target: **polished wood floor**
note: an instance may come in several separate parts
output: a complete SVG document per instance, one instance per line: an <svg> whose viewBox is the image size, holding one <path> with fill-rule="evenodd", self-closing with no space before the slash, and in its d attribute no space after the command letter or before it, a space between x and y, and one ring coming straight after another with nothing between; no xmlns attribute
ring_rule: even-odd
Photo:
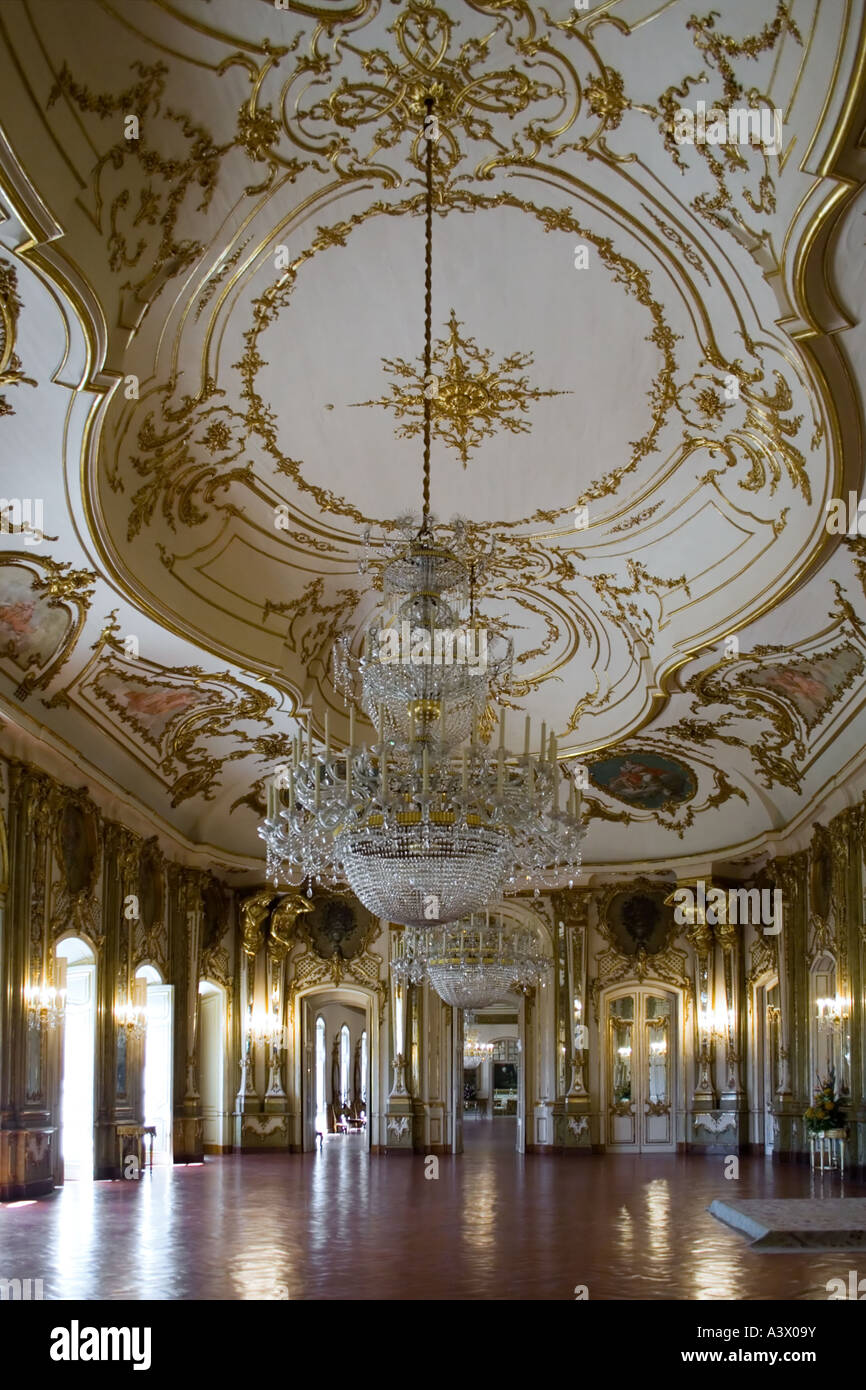
<svg viewBox="0 0 866 1390"><path fill-rule="evenodd" d="M43 1278L46 1299L352 1299L571 1300L576 1285L587 1285L590 1300L824 1300L828 1278L847 1277L851 1253L779 1255L750 1253L746 1239L709 1217L706 1208L715 1197L809 1196L809 1168L743 1159L738 1182L724 1180L722 1160L674 1156L520 1157L513 1152L514 1121L467 1119L465 1155L439 1160L439 1178L425 1179L425 1158L370 1158L360 1137L332 1137L321 1153L303 1156L257 1155L215 1158L200 1166L158 1169L138 1182L71 1183L44 1202L0 1207L0 1277ZM824 1181L828 1201L839 1197L839 1178ZM866 1196L865 1188L846 1183L845 1196Z"/></svg>

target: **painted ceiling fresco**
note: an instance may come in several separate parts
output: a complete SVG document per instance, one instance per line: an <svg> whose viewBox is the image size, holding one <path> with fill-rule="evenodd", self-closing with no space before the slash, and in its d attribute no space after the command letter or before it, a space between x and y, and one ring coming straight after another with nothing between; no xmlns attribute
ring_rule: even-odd
<svg viewBox="0 0 866 1390"><path fill-rule="evenodd" d="M420 504L423 292L423 97L434 90L440 131L435 150L433 512L497 548L481 606L492 627L515 640L516 676L506 700L510 740L520 743L525 713L555 730L562 755L587 766L588 865L746 853L797 819L862 753L866 560L860 540L826 532L827 501L861 491L863 371L862 0L717 0L606 0L583 7L504 0L344 0L322 5L246 0L7 0L0 9L0 424L4 516L0 533L0 696L6 721L76 755L179 834L214 848L223 866L255 866L264 782L301 716L345 736L345 709L330 680L330 645L344 628L358 636L378 597L358 565L369 529L373 547ZM779 142L679 143L677 111L716 108L733 124L741 112L771 115Z"/></svg>

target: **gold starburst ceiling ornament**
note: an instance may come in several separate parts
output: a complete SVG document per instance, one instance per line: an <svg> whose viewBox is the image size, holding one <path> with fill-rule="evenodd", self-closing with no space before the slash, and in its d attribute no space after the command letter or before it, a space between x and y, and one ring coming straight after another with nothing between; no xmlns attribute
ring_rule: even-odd
<svg viewBox="0 0 866 1390"><path fill-rule="evenodd" d="M494 366L492 350L479 348L474 338L461 335L462 324L452 307L445 337L437 339L432 347L429 373L421 357L414 364L401 358L382 360L385 371L399 379L391 384L391 395L352 404L356 406L377 406L391 409L402 422L394 432L398 437L415 438L424 432L425 401L431 401L431 426L433 435L458 454L465 468L484 438L491 437L501 428L516 433L529 433L532 424L524 417L531 402L572 392L552 389L546 390L531 386L524 372L535 362L532 354L514 352Z"/></svg>
<svg viewBox="0 0 866 1390"><path fill-rule="evenodd" d="M309 724L306 740L296 740L290 760L269 789L267 817L258 831L267 846L268 873L306 881L347 882L360 901L378 917L431 933L484 908L505 890L573 882L580 868L582 834L578 792L570 787L570 805L560 807L564 777L557 758L556 738L542 726L539 754L532 753L528 718L522 756L506 751L504 711L495 755L479 742L479 723L494 692L509 680L511 650L488 661L486 636L474 602L488 556L474 554L462 527L437 528L430 512L430 464L435 398L424 388L432 369L432 225L435 141L434 96L426 101L425 330L423 373L412 402L423 428L422 514L401 539L383 542L388 559L382 570L383 607L368 626L360 658L353 656L348 639L335 650L336 682L350 706L349 745L343 752L330 750L326 715L324 746L314 750ZM503 935L487 937L468 954L462 950L468 934L462 930L449 935L448 979L486 990L477 974L502 972ZM355 699L379 731L377 741L367 748L355 742ZM517 973L528 980L535 966L528 956Z"/></svg>

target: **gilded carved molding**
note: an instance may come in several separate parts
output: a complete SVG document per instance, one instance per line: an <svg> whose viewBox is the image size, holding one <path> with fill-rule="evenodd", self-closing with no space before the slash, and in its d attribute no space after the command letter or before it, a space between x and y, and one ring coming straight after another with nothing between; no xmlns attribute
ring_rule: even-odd
<svg viewBox="0 0 866 1390"><path fill-rule="evenodd" d="M256 956L263 939L263 931L274 897L274 892L264 888L240 900L241 947L245 955L252 959Z"/></svg>
<svg viewBox="0 0 866 1390"><path fill-rule="evenodd" d="M92 649L93 655L71 684L46 701L47 707L78 705L96 717L139 757L144 752L169 789L173 807L195 796L213 800L225 764L253 754L272 723L268 713L277 703L267 692L244 684L229 672L206 673L200 666L165 667L128 651L115 615L111 613ZM233 746L215 757L211 740L230 739Z"/></svg>
<svg viewBox="0 0 866 1390"><path fill-rule="evenodd" d="M20 358L15 350L18 321L22 306L18 292L17 275L14 265L0 256L0 387L12 387L22 385L36 386L36 381L24 375ZM13 414L14 410L4 395L0 393L0 417Z"/></svg>
<svg viewBox="0 0 866 1390"><path fill-rule="evenodd" d="M97 575L88 569L74 569L71 563L25 552L0 555L0 616L5 630L0 637L0 660L6 659L24 674L14 692L21 701L34 691L47 687L63 668L75 649L91 604Z"/></svg>

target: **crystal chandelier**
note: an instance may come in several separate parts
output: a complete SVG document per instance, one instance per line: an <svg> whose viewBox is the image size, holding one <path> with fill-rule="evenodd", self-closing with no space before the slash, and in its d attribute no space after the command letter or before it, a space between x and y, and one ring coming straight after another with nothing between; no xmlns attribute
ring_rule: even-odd
<svg viewBox="0 0 866 1390"><path fill-rule="evenodd" d="M309 883L348 883L355 895L375 916L416 928L466 918L509 890L572 885L581 863L580 794L565 777L557 759L556 739L542 726L538 751L531 751L531 727L527 718L522 755L507 750L503 712L496 752L483 745L478 731L491 702L507 690L512 658L511 643L485 627L476 610L476 592L489 567L491 551L481 551L460 523L437 529L430 515L431 396L424 390L423 508L420 525L405 520L381 547L382 608L368 627L358 656L347 636L337 642L334 654L335 684L349 706L349 746L332 751L326 715L323 743L314 748L310 722L269 785L267 815L258 832L266 843L268 876ZM432 139L427 144L426 175L425 381L431 381L432 321L431 311L433 170ZM356 703L379 732L375 743L361 745L355 738Z"/></svg>
<svg viewBox="0 0 866 1390"><path fill-rule="evenodd" d="M535 987L544 979L549 966L534 932L486 912L454 923L416 928L407 927L398 946L398 954L391 961L392 974L399 980L417 984L428 981L442 1000L455 1007L475 1009L490 1005L514 990L524 992Z"/></svg>
<svg viewBox="0 0 866 1390"><path fill-rule="evenodd" d="M482 1042L476 1033L471 1029L474 1022L474 1014L470 1011L466 1011L464 1022L470 1030L465 1035L463 1052L464 1064L471 1068L477 1066L483 1061L490 1059L496 1048L496 1044L492 1042Z"/></svg>

